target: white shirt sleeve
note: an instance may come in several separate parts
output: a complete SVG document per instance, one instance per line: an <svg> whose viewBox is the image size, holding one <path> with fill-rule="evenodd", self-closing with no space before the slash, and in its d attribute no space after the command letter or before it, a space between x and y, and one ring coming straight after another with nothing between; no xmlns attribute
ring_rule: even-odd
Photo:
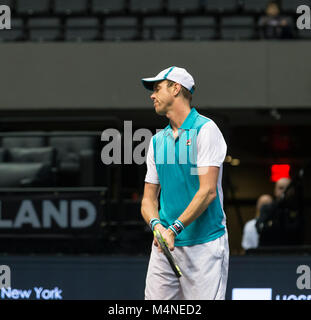
<svg viewBox="0 0 311 320"><path fill-rule="evenodd" d="M225 141L221 132L215 123L211 120L204 125L199 132L197 139L198 150L197 157L197 167L214 166L220 167L222 164L225 158L227 150L227 146Z"/></svg>
<svg viewBox="0 0 311 320"><path fill-rule="evenodd" d="M146 159L147 169L146 177L145 178L145 182L155 184L160 184L158 174L156 168L154 157L153 138L153 136L150 141L150 142Z"/></svg>

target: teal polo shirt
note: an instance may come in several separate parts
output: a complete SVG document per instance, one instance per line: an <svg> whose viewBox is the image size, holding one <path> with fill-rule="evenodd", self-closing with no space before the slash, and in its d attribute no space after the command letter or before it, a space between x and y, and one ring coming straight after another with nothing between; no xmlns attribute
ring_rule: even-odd
<svg viewBox="0 0 311 320"><path fill-rule="evenodd" d="M206 150L218 150L218 145L211 147L207 144L216 143L225 143L221 133L214 123L209 123L211 120L199 114L193 107L182 125L178 130L178 138L174 138L172 129L170 125L165 128L152 137L153 154L156 171L161 188L160 197L160 207L159 214L161 222L167 229L183 212L187 207L195 195L199 188L199 177L195 174L197 167L198 152L206 152ZM187 246L204 243L214 240L221 236L225 233L225 216L222 205L221 173L219 174L217 186L217 195L215 199L201 215L181 232L175 239L175 246ZM218 165L222 168L222 162L218 159L224 159L225 154L217 155L212 152L212 157L216 156ZM213 135L221 137L213 141ZM206 128L202 131L202 135L200 138L201 130L204 126ZM213 159L206 162L213 164ZM206 158L211 156L207 151ZM226 150L226 144L225 147L219 149ZM205 160L200 157L201 162Z"/></svg>

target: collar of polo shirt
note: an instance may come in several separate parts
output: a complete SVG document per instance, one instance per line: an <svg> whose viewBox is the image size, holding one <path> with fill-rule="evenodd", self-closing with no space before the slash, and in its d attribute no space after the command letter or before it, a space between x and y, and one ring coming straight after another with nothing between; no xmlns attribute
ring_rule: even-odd
<svg viewBox="0 0 311 320"><path fill-rule="evenodd" d="M179 129L185 130L189 130L192 128L195 121L199 114L198 113L194 107L193 107L188 115L184 121ZM170 122L167 127L164 128L165 133L163 134L168 135L172 130L172 126L171 128Z"/></svg>

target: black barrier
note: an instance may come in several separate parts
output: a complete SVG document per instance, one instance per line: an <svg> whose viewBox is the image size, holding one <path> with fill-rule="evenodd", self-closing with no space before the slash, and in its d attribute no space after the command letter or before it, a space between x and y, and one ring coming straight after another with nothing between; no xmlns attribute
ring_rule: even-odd
<svg viewBox="0 0 311 320"><path fill-rule="evenodd" d="M27 189L11 189L9 194L5 194L10 191L0 190L0 225L1 237L16 235L24 235L28 237L32 235L43 235L48 236L52 234L78 234L95 233L99 231L100 225L103 219L103 211L102 207L105 202L104 194L107 188L29 188Z"/></svg>
<svg viewBox="0 0 311 320"><path fill-rule="evenodd" d="M76 316L80 318L87 319L94 314L98 315L103 319L131 320L132 319L175 319L189 319L200 320L213 319L226 316L238 315L240 319L248 319L254 313L259 317L273 318L272 313L278 314L276 318L284 319L286 317L295 319L298 314L308 314L310 306L309 302L295 301L289 303L282 301L277 302L271 301L190 301L185 302L181 301L127 301L121 300L116 303L115 301L68 301L60 303L57 301L50 302L42 301L27 302L19 301L20 302L12 301L2 302L1 307L1 311L12 316L20 316L20 313L31 315L32 318L37 319L48 313L50 317L57 318L66 311L72 317ZM249 308L252 308L250 312Z"/></svg>
<svg viewBox="0 0 311 320"><path fill-rule="evenodd" d="M136 257L124 256L120 257L106 256L41 256L0 256L0 265L5 265L11 269L11 288L1 288L0 293L0 300L27 300L31 299L54 300L80 299L129 300L142 300L144 296L145 279L148 263L148 257ZM230 264L226 299L269 300L311 300L310 279L311 256L234 256L230 257Z"/></svg>
<svg viewBox="0 0 311 320"><path fill-rule="evenodd" d="M79 188L14 188L0 189L0 252L8 254L67 254L94 253L105 252L106 246L102 239L108 236L107 229L103 227L106 223L107 218L106 205L107 200L106 191L107 187L81 187Z"/></svg>

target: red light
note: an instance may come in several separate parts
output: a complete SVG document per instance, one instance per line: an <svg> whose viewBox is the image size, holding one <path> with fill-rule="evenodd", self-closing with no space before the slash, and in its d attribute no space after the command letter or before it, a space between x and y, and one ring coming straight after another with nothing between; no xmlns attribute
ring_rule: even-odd
<svg viewBox="0 0 311 320"><path fill-rule="evenodd" d="M286 164L275 164L271 166L271 176L270 178L272 182L275 182L282 178L290 178L289 171L290 173L290 165Z"/></svg>

